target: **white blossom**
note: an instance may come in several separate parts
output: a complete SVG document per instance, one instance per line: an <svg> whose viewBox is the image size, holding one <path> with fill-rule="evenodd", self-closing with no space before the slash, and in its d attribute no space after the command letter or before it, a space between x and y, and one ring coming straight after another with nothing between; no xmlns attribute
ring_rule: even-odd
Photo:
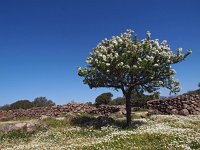
<svg viewBox="0 0 200 150"><path fill-rule="evenodd" d="M113 80L109 78L114 78L113 74L109 74L111 68L117 72L113 72L116 76L119 81L128 82L124 85L129 85L130 77L143 79L145 83L147 79L151 79L145 87L159 86L155 84L159 84L169 89L174 92L178 91L180 89L177 81L176 81L171 77L176 73L175 70L171 69L171 65L181 61L187 56L193 52L190 50L185 54L182 53L182 48L177 49L177 54L173 53L166 40L163 40L160 44L158 39L151 39L151 33L147 30L147 37L139 41L133 35L133 30L126 30L128 31L118 36L114 36L110 39L105 39L96 46L90 54L86 62L90 66L85 68L78 68L79 75L85 77L84 83L89 84L90 87L102 87L107 85L111 86L111 83L106 83ZM101 73L103 74L106 72L104 80L96 74ZM155 72L160 72L160 76L157 76ZM153 82L153 80L161 81L159 82ZM144 89L151 92L148 88ZM159 77L162 76L162 81ZM145 73L144 77L142 73ZM114 86L116 87L116 82Z"/></svg>

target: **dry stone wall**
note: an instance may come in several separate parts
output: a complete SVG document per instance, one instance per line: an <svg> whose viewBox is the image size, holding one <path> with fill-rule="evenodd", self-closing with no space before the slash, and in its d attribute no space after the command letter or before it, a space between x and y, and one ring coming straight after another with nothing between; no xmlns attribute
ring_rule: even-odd
<svg viewBox="0 0 200 150"><path fill-rule="evenodd" d="M167 99L159 100L153 100L148 102L147 104L149 108L149 113L152 114L173 114L178 115L196 115L200 114L200 91L196 91L198 92L193 92L191 95L190 93L181 95L176 97Z"/></svg>
<svg viewBox="0 0 200 150"><path fill-rule="evenodd" d="M51 107L37 107L25 110L24 109L10 110L6 111L0 110L0 120L6 120L18 118L38 118L45 115L45 116L58 117L65 116L67 113L72 112L81 112L97 114L103 115L111 113L120 112L120 111L124 112L125 108L124 106L103 106L103 105L98 108L84 104L68 104L64 105L59 105Z"/></svg>

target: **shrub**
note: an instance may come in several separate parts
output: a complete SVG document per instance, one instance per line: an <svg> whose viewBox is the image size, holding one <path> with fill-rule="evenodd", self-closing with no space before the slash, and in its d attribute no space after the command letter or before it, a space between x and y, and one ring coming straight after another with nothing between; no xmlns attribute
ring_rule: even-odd
<svg viewBox="0 0 200 150"><path fill-rule="evenodd" d="M20 100L18 101L17 101L11 104L9 109L28 109L33 107L32 101L31 103L29 100Z"/></svg>

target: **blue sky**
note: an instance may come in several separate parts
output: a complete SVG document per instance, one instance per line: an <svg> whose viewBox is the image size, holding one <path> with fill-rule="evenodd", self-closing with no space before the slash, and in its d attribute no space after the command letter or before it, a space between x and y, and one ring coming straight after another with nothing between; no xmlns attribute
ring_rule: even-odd
<svg viewBox="0 0 200 150"><path fill-rule="evenodd" d="M146 0L135 1L131 0L39 0L2 0L0 2L0 105L11 103L17 100L24 99L32 100L36 97L41 96L45 96L59 104L63 104L73 100L81 102L94 101L96 97L103 92L111 91L115 97L122 96L121 92L117 92L110 89L91 89L86 85L82 84L82 79L77 74L77 66L85 66L84 62L90 51L104 38L109 38L113 35L117 35L129 29L133 29L138 34L140 39L144 38L146 31L152 32L152 38L157 38L161 41L165 39L169 42L170 46L175 49L181 46L185 52L188 49L192 49L193 53L187 60L175 66L177 73L176 77L181 83L182 90L181 93L191 90L197 89L197 85L200 80L200 44L200 1L196 0L170 0L166 1L154 0L150 1ZM162 90L162 95L168 95L170 91Z"/></svg>

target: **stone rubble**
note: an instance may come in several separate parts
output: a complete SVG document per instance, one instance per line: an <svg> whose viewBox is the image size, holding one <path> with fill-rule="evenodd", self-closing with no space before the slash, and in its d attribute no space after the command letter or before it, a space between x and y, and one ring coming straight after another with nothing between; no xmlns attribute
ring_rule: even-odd
<svg viewBox="0 0 200 150"><path fill-rule="evenodd" d="M186 116L189 115L199 115L200 113L200 92L198 91L195 93L191 93L193 94L188 93L172 98L157 100L148 101L147 103L149 110L149 114L167 114L182 115Z"/></svg>

